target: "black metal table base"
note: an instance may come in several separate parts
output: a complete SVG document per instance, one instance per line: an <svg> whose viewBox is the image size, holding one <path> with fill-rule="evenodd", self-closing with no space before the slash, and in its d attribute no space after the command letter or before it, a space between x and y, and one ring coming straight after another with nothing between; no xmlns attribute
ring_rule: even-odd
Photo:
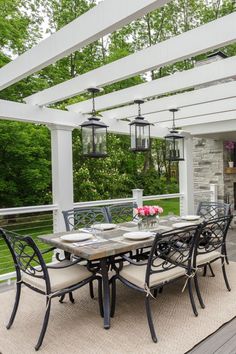
<svg viewBox="0 0 236 354"><path fill-rule="evenodd" d="M103 300L104 320L104 329L109 329L110 327L110 296L109 277L108 275L109 265L106 258L104 258L100 260L101 273L102 277L103 289Z"/></svg>

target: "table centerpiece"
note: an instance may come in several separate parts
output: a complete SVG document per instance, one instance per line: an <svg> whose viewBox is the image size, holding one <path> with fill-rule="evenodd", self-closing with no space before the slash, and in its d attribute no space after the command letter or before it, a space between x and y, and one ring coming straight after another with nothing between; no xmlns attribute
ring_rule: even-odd
<svg viewBox="0 0 236 354"><path fill-rule="evenodd" d="M142 206L144 207L140 207L136 208L136 214L139 218L139 220L138 225L140 230L143 229L148 229L153 228L158 224L159 220L159 214L163 213L163 208L162 208L159 206Z"/></svg>

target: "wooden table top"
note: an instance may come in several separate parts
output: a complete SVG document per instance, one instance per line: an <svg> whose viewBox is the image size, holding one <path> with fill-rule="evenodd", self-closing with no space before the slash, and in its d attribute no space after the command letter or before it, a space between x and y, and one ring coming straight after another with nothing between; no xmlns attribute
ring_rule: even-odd
<svg viewBox="0 0 236 354"><path fill-rule="evenodd" d="M137 223L132 222L128 222L126 223L118 224L116 228L108 231L98 231L96 234L97 242L85 244L91 240L76 243L63 241L59 236L81 232L83 232L78 230L69 232L63 232L52 234L39 236L38 238L42 241L53 246L88 260L94 260L112 256L138 249L148 247L152 245L154 238L154 236L144 240L135 241L124 238L123 234L127 232L138 231ZM180 217L160 217L160 223L156 227L150 230L152 233L162 233L174 229L173 224L182 221ZM191 224L199 223L199 221L191 222Z"/></svg>

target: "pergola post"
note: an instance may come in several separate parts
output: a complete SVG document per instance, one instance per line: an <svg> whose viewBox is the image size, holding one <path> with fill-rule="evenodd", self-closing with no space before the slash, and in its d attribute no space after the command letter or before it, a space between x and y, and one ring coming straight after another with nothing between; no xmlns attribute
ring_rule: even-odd
<svg viewBox="0 0 236 354"><path fill-rule="evenodd" d="M53 231L58 232L65 231L65 225L62 213L63 210L72 209L73 207L73 169L72 146L72 127L68 127L57 125L50 125L49 127L51 131L51 144L52 166L52 181L53 203L58 205L58 209L54 212L53 219Z"/></svg>
<svg viewBox="0 0 236 354"><path fill-rule="evenodd" d="M187 133L182 133L185 137L184 148L184 154L185 160L179 162L179 192L184 195L181 199L180 208L180 215L194 214L194 191L193 168L193 143L191 135Z"/></svg>

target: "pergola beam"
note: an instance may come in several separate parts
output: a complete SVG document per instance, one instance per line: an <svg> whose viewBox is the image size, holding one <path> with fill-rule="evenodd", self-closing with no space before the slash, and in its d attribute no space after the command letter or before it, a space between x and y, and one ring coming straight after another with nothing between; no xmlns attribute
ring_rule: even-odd
<svg viewBox="0 0 236 354"><path fill-rule="evenodd" d="M168 110L172 107L177 107L181 109L188 107L194 110L193 106L211 102L213 107L215 102L236 97L236 81L232 81L230 82L224 83L208 87L202 88L188 92L173 95L145 102L142 106L142 114L147 116L149 119L149 114L162 112ZM134 118L137 114L137 105L130 105L123 107L119 108L102 112L103 117L119 119L130 118ZM235 59L235 74L236 72L236 57Z"/></svg>
<svg viewBox="0 0 236 354"><path fill-rule="evenodd" d="M43 124L56 124L65 126L78 127L77 121L79 115L72 112L69 112L56 109L52 109L43 107L39 107L34 105L27 104L10 101L4 100L0 100L0 119L6 119L32 123Z"/></svg>
<svg viewBox="0 0 236 354"><path fill-rule="evenodd" d="M37 45L20 56L13 61L1 68L0 73L0 90L1 90L17 82L31 74L49 65L96 40L107 34L112 32L120 28L134 20L157 8L162 6L170 0L107 0L100 3L95 7L85 13L49 37L42 41Z"/></svg>
<svg viewBox="0 0 236 354"><path fill-rule="evenodd" d="M25 102L41 105L45 105L59 101L76 95L84 91L91 86L105 86L162 66L167 65L186 58L232 43L236 40L236 13L231 14L223 17L194 29L140 51L116 61L108 64L84 74L60 84L27 97Z"/></svg>
<svg viewBox="0 0 236 354"><path fill-rule="evenodd" d="M222 80L228 79L232 77L236 77L236 56L229 58L184 71L173 74L160 79L158 79L121 90L101 96L96 98L96 106L97 110L102 110L125 104L132 102L136 98L146 98L165 94L191 88L199 85L208 84ZM104 112L104 115L117 118L123 115L123 117L128 117L128 115L135 115L135 108L131 104L130 106L111 110ZM82 102L68 106L66 107L71 111L86 113L90 112L92 104L91 100L87 100ZM159 99L160 103L163 102L163 109L160 105L160 110L167 108L170 102L178 96L172 96L170 97ZM145 113L145 107L152 104L147 102L142 107ZM195 95L192 91L190 95ZM213 92L216 89L212 87Z"/></svg>

